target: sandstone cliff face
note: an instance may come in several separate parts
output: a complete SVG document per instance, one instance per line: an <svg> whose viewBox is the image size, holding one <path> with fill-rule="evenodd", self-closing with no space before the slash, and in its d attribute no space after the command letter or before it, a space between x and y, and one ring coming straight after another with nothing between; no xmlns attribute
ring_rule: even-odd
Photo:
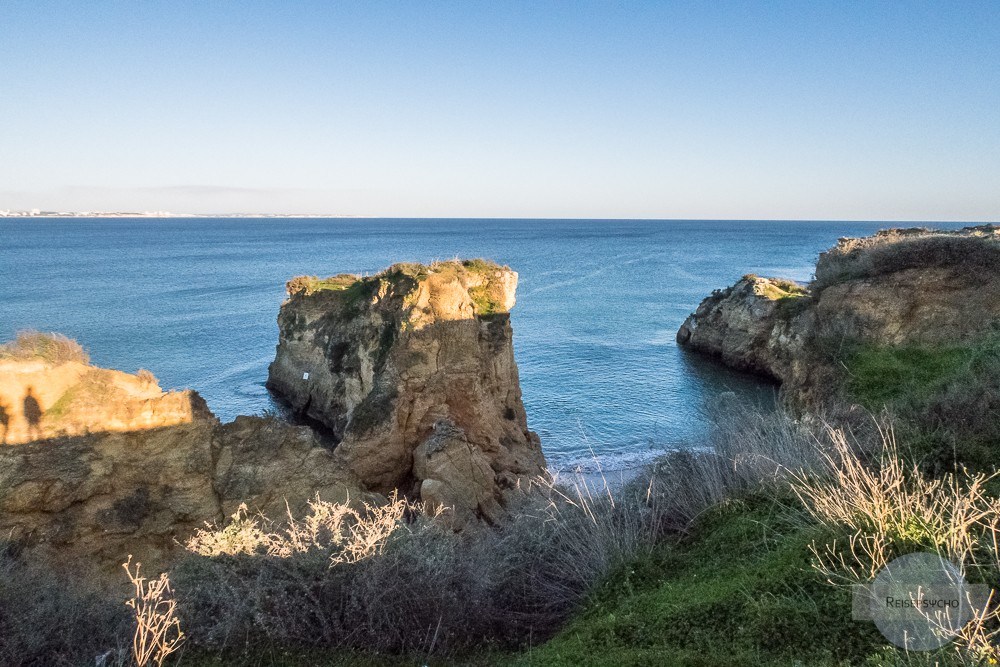
<svg viewBox="0 0 1000 667"><path fill-rule="evenodd" d="M29 381L44 411L45 432L35 441L0 447L0 534L51 565L89 571L94 577L117 576L120 564L129 553L153 569L168 565L181 551L181 543L206 522L221 521L243 503L275 520L303 512L308 501L317 495L326 501L369 500L352 477L316 439L311 429L260 417L243 417L221 426L194 391L163 393L148 376L138 377L74 363L53 365L31 360L5 363L3 391L18 394ZM72 399L54 418L51 397L69 392Z"/></svg>
<svg viewBox="0 0 1000 667"><path fill-rule="evenodd" d="M395 488L452 508L458 515L491 517L503 501L505 490L532 476L543 474L545 464L537 436L528 429L513 352L509 310L513 307L517 273L483 260L442 262L429 266L400 264L374 277L339 276L324 280L301 278L289 282L289 299L283 304L278 318L280 334L275 361L270 365L268 386L299 412L324 423L341 440L333 454L370 490L385 493Z"/></svg>
<svg viewBox="0 0 1000 667"><path fill-rule="evenodd" d="M782 382L784 394L791 402L813 407L821 405L834 395L842 378L834 361L837 351L859 344L892 345L956 343L995 334L1000 328L1000 228L982 225L950 233L923 229L887 230L863 239L841 239L836 247L820 255L812 284L793 294L771 289L789 282L748 276L733 286L709 296L683 324L677 334L678 344L719 358L728 365L769 375Z"/></svg>
<svg viewBox="0 0 1000 667"><path fill-rule="evenodd" d="M159 427L188 422L210 415L206 406L197 393L188 391L163 392L152 374L131 375L120 371L99 368L76 361L53 363L41 359L11 360L0 359L0 409L4 416L0 437L4 444L16 444L44 438L104 431L127 431Z"/></svg>

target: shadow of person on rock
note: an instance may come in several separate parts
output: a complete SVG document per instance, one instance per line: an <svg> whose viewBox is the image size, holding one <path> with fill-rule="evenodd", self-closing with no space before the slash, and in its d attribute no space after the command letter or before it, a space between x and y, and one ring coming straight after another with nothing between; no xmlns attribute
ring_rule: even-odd
<svg viewBox="0 0 1000 667"><path fill-rule="evenodd" d="M26 394L23 400L23 415L28 424L28 435L29 439L40 439L42 435L41 420L44 413L39 402L33 393L33 388L29 386L26 391Z"/></svg>
<svg viewBox="0 0 1000 667"><path fill-rule="evenodd" d="M0 426L3 430L2 440L0 438L0 445L5 445L7 441L11 416L7 409L7 406L4 402L0 401Z"/></svg>

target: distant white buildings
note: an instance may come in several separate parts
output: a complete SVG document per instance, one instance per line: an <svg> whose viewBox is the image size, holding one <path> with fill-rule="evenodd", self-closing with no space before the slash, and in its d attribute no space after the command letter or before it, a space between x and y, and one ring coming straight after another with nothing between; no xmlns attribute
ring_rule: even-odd
<svg viewBox="0 0 1000 667"><path fill-rule="evenodd" d="M91 217L154 217L159 218L176 217L172 213L164 211L129 212L71 211L44 211L37 208L22 210L0 209L0 217L57 217L61 218L72 217L86 218Z"/></svg>

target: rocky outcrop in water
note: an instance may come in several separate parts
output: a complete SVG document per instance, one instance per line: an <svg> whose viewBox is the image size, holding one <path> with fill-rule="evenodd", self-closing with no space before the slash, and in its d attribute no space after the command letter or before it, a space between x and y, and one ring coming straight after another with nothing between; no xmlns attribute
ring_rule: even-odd
<svg viewBox="0 0 1000 667"><path fill-rule="evenodd" d="M792 281L746 275L734 285L723 290L717 290L700 304L696 312L687 318L677 333L677 342L693 350L716 356L731 367L780 379L782 370L779 366L772 337L781 318L783 308L789 308L808 293L803 287Z"/></svg>
<svg viewBox="0 0 1000 667"><path fill-rule="evenodd" d="M504 502L506 492L529 478L545 473L545 463L537 436L528 429L514 357L509 311L513 307L517 273L484 260L455 261L429 265L399 264L371 278L343 275L326 279L298 278L288 283L289 299L282 305L278 320L280 333L276 357L269 370L268 386L300 413L326 424L339 441L334 454L367 488L384 494L394 489L452 509L458 520L473 516L490 519Z"/></svg>
<svg viewBox="0 0 1000 667"><path fill-rule="evenodd" d="M837 360L841 354L860 345L930 345L962 343L994 335L1000 328L1000 228L990 225L954 231L934 231L926 229L890 229L862 239L846 238L818 258L814 280L803 288L789 281L746 276L733 286L709 295L679 329L676 340L682 347L717 357L732 367L761 373L780 380L784 396L792 403L810 407L824 406L837 396L844 378Z"/></svg>

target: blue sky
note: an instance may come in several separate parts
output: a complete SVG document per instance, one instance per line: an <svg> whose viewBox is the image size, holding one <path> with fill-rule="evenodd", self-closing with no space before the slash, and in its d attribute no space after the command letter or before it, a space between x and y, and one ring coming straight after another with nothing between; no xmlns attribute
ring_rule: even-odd
<svg viewBox="0 0 1000 667"><path fill-rule="evenodd" d="M870 219L877 220L1000 220L1000 2L985 2L413 2L169 2L59 3L0 0L0 208L307 213L401 216Z"/></svg>

